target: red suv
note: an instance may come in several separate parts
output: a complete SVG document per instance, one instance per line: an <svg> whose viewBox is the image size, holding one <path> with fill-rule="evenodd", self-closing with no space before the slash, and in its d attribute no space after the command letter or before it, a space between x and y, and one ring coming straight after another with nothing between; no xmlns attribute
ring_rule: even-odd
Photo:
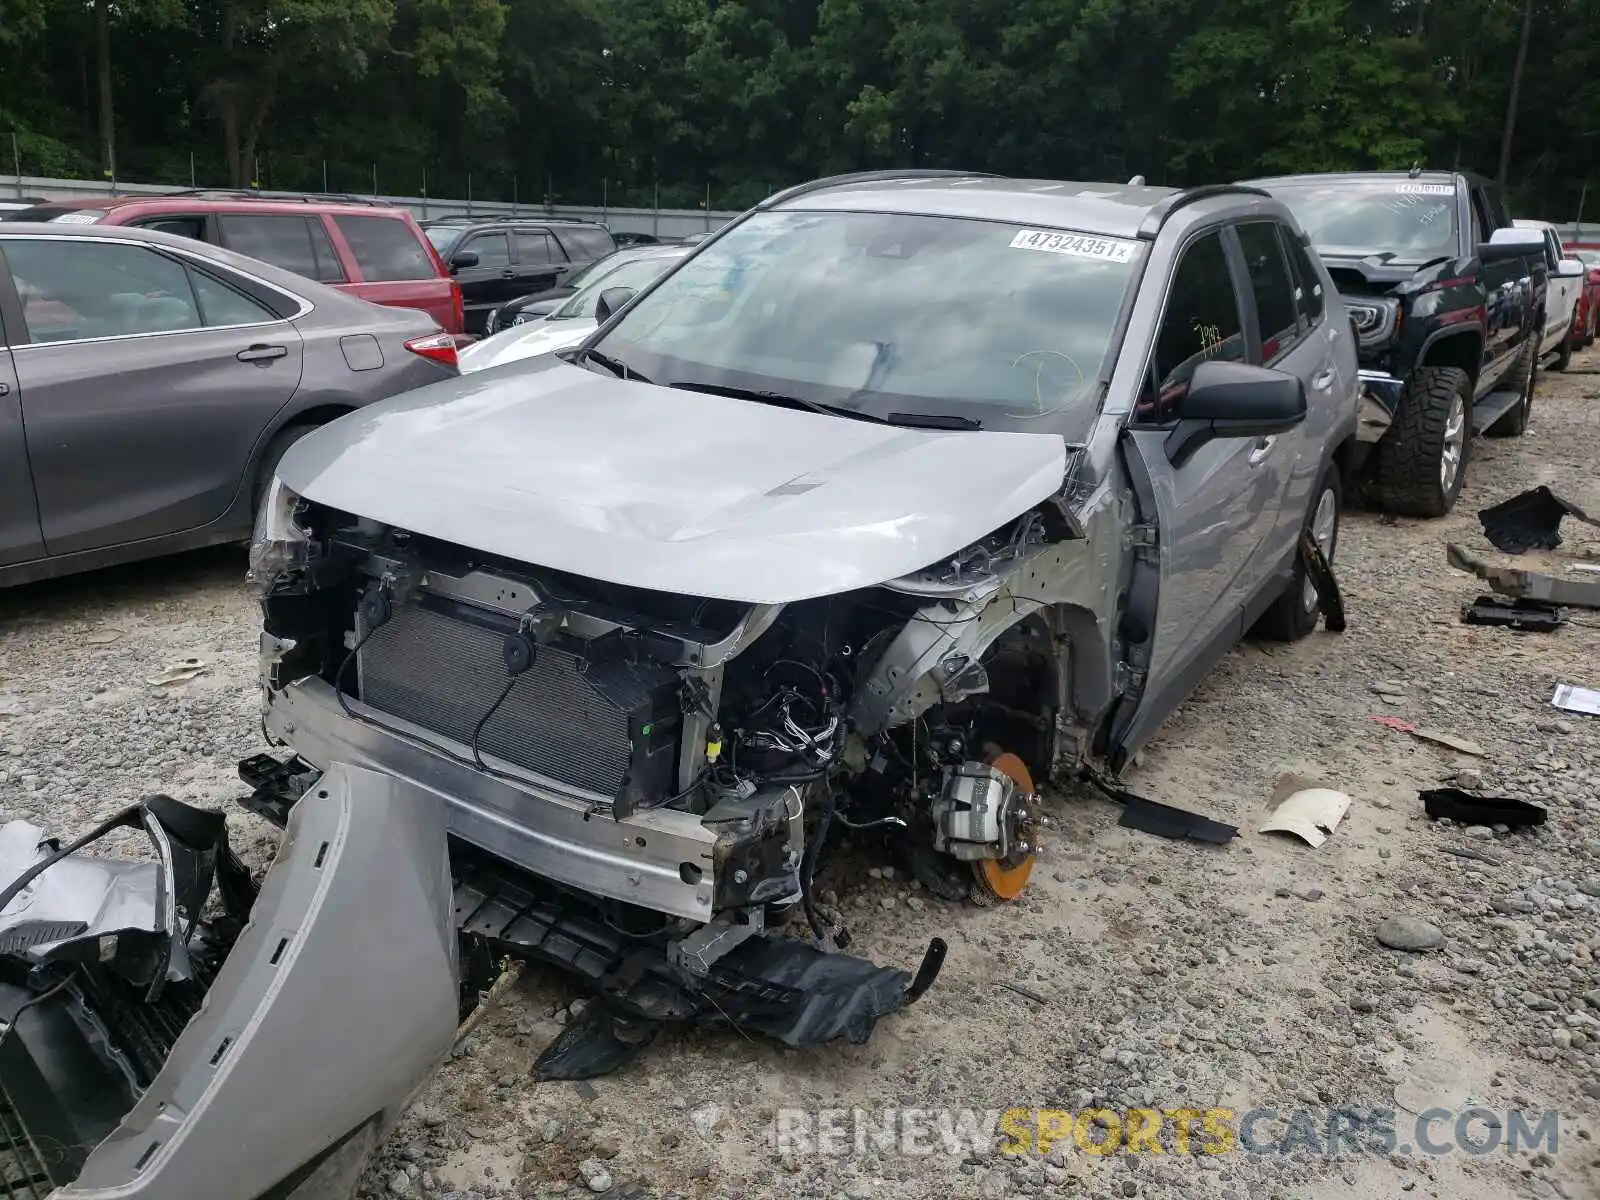
<svg viewBox="0 0 1600 1200"><path fill-rule="evenodd" d="M52 201L6 215L8 220L136 226L196 239L256 258L378 304L424 310L448 333L460 335L465 331L461 290L409 211L379 201L350 197L258 198L242 192L190 191L160 195Z"/></svg>

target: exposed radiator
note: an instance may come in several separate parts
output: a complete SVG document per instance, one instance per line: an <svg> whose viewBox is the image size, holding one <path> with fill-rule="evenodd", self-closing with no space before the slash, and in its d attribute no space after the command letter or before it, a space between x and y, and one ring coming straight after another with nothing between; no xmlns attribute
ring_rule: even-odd
<svg viewBox="0 0 1600 1200"><path fill-rule="evenodd" d="M533 666L519 677L477 736L478 751L573 788L593 793L628 811L671 783L680 724L676 702L677 675L670 667L612 656L592 660L557 646L541 645ZM513 623L497 615L457 606L442 610L419 602L397 605L390 620L368 638L358 657L359 697L370 707L470 747L475 730L510 681L501 650Z"/></svg>

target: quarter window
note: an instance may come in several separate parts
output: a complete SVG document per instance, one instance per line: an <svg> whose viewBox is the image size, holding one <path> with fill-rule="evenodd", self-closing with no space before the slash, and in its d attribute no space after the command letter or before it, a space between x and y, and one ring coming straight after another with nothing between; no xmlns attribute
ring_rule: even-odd
<svg viewBox="0 0 1600 1200"><path fill-rule="evenodd" d="M1139 423L1166 424L1175 418L1175 407L1186 393L1195 368L1209 360L1243 361L1244 342L1237 298L1220 232L1204 234L1184 251L1175 270L1157 340L1150 384L1135 413Z"/></svg>
<svg viewBox="0 0 1600 1200"><path fill-rule="evenodd" d="M1261 344L1262 362L1270 364L1292 345L1298 335L1298 317L1293 284L1275 223L1264 221L1239 224L1237 231L1255 301Z"/></svg>
<svg viewBox="0 0 1600 1200"><path fill-rule="evenodd" d="M337 216L334 221L348 243L363 276L367 281L401 281L435 278L438 271L408 222L390 217L362 216Z"/></svg>
<svg viewBox="0 0 1600 1200"><path fill-rule="evenodd" d="M613 253L616 248L615 242L608 231L602 228L561 228L557 235L573 259L596 259Z"/></svg>
<svg viewBox="0 0 1600 1200"><path fill-rule="evenodd" d="M277 315L231 286L201 271L191 270L190 275L203 323L208 327L250 324L279 320Z"/></svg>
<svg viewBox="0 0 1600 1200"><path fill-rule="evenodd" d="M0 247L19 294L29 341L38 343L171 332L200 328L202 323L188 273L179 262L144 247L108 242L61 239L7 240Z"/></svg>

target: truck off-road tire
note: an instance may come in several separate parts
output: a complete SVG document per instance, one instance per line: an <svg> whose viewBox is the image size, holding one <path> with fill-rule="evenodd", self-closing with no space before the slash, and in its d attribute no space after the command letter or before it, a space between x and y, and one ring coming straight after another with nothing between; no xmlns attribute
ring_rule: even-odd
<svg viewBox="0 0 1600 1200"><path fill-rule="evenodd" d="M1396 418L1377 448L1374 495L1382 507L1396 514L1424 517L1440 517L1451 511L1461 490L1472 448L1471 428L1472 384L1467 371L1449 367L1422 367L1413 373L1401 398Z"/></svg>
<svg viewBox="0 0 1600 1200"><path fill-rule="evenodd" d="M1518 391L1519 402L1487 428L1485 435L1498 438L1521 436L1529 425L1537 380L1539 357L1537 339L1529 337L1522 357L1503 383Z"/></svg>
<svg viewBox="0 0 1600 1200"><path fill-rule="evenodd" d="M1320 613L1316 589L1309 581L1303 559L1296 553L1293 575L1284 592L1259 620L1254 631L1257 636L1271 641L1292 642L1306 637L1316 628ZM1303 522L1331 564L1336 551L1343 500L1342 476L1337 463L1329 463L1313 494Z"/></svg>

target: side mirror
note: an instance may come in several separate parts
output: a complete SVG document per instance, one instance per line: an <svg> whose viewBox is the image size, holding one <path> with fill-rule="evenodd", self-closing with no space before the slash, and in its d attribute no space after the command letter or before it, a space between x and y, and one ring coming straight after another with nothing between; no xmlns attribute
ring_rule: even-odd
<svg viewBox="0 0 1600 1200"><path fill-rule="evenodd" d="M1582 278L1586 272L1583 263L1579 260L1571 258L1563 258L1558 262L1555 274L1560 278Z"/></svg>
<svg viewBox="0 0 1600 1200"><path fill-rule="evenodd" d="M1588 274L1589 283L1600 284L1600 268L1591 268Z"/></svg>
<svg viewBox="0 0 1600 1200"><path fill-rule="evenodd" d="M1248 364L1212 360L1200 364L1192 374L1187 391L1176 404L1177 423L1164 443L1168 459L1175 466L1182 466L1200 447L1216 439L1272 436L1292 430L1306 418L1307 406L1304 382L1296 375Z"/></svg>
<svg viewBox="0 0 1600 1200"><path fill-rule="evenodd" d="M472 251L459 251L450 258L450 269L452 274L461 269L469 268L477 266L479 262L479 255Z"/></svg>
<svg viewBox="0 0 1600 1200"><path fill-rule="evenodd" d="M605 324L613 314L630 302L637 293L635 289L624 287L615 287L602 290L596 304L596 324Z"/></svg>
<svg viewBox="0 0 1600 1200"><path fill-rule="evenodd" d="M1478 258L1487 263L1530 256L1545 257L1545 240L1540 230L1511 227L1494 230L1488 242L1478 245Z"/></svg>

